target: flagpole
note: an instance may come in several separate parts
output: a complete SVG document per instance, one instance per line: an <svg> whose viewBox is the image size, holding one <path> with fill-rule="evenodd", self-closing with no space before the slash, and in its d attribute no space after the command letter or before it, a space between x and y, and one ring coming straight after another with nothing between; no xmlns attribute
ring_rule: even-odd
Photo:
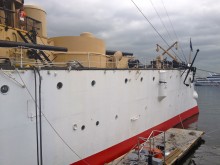
<svg viewBox="0 0 220 165"><path fill-rule="evenodd" d="M193 51L191 39L190 37L190 48L189 61L189 65L191 62L191 54Z"/></svg>
<svg viewBox="0 0 220 165"><path fill-rule="evenodd" d="M189 64L191 64L191 51L190 49L189 60Z"/></svg>

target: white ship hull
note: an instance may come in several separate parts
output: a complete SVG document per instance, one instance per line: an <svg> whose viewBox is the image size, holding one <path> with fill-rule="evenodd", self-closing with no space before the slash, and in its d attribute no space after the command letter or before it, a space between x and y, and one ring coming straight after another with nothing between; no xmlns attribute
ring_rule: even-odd
<svg viewBox="0 0 220 165"><path fill-rule="evenodd" d="M182 70L102 70L41 70L40 72L42 79L41 95L42 113L42 141L43 161L45 165L92 164L104 164L123 154L131 148L137 143L137 137L147 137L153 129L161 130L165 130L198 113L198 108L193 84L187 87L183 83L185 74L181 77ZM33 165L37 164L36 126L35 105L34 101L35 95L35 82L33 70L2 70L0 73L0 87L6 85L10 88L6 94L0 93L0 99L1 103L0 110L0 164L9 165L16 164L29 165ZM63 85L61 89L57 89L57 85L60 81ZM25 84L25 88L21 87ZM92 87L92 80L94 84Z"/></svg>

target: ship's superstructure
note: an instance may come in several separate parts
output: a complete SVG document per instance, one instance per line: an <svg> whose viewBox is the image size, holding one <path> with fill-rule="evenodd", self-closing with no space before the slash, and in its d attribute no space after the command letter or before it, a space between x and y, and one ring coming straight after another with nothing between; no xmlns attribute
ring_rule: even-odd
<svg viewBox="0 0 220 165"><path fill-rule="evenodd" d="M0 117L0 164L9 165L14 164L31 165L90 164L102 164L107 163L128 151L136 144L138 136L147 137L155 129L163 131L198 113L196 98L198 97L193 84L195 69L179 62L175 57L168 53L170 48L148 64L143 64L134 57L132 53L106 50L104 41L87 32L83 33L79 36L67 36L47 38L46 25L46 14L44 10L38 7L29 5L24 6L25 16L24 22L20 22L19 13L24 1L16 0L14 1L0 1L1 8L0 41ZM165 61L163 57L167 52L174 61Z"/></svg>

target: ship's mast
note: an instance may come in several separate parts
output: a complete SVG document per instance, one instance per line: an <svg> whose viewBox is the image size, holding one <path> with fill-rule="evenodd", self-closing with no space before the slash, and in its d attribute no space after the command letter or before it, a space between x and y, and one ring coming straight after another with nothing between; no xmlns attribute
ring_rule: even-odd
<svg viewBox="0 0 220 165"><path fill-rule="evenodd" d="M175 45L177 50L177 46L178 42L177 41L173 44L166 50L161 46L158 44L157 45L157 51L159 51L159 48L163 50L164 52L163 51L162 56L165 56L163 55L168 54L172 59L178 63L179 63L179 62L176 57L169 53L168 51L174 47Z"/></svg>
<svg viewBox="0 0 220 165"><path fill-rule="evenodd" d="M178 42L177 41L171 45L168 49L164 49L163 47L158 44L157 45L157 49L156 50L158 53L159 49L162 49L164 52L160 55L157 56L156 61L156 65L158 69L160 69L162 65L160 64L163 63L164 59L163 56L166 54L170 56L176 63L180 63L177 58L170 53L169 54L169 50L173 48L175 45L176 47L175 48L177 49L177 46Z"/></svg>

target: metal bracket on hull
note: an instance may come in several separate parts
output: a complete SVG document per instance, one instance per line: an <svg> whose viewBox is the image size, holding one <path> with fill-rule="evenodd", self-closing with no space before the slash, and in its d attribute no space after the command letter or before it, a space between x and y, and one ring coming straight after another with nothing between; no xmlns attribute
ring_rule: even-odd
<svg viewBox="0 0 220 165"><path fill-rule="evenodd" d="M36 117L35 112L35 102L32 100L27 100L27 117L31 119L32 122L35 117Z"/></svg>
<svg viewBox="0 0 220 165"><path fill-rule="evenodd" d="M167 95L167 83L166 79L167 75L166 71L163 71L163 70L159 72L159 82L158 86L159 84L158 91L158 100L160 101L164 99Z"/></svg>
<svg viewBox="0 0 220 165"><path fill-rule="evenodd" d="M139 117L132 117L130 120L133 122L139 119Z"/></svg>

